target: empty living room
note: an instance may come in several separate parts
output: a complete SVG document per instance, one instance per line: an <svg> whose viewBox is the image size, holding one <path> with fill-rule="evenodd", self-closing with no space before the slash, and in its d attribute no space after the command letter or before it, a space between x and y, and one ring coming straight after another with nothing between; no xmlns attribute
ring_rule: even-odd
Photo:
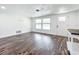
<svg viewBox="0 0 79 59"><path fill-rule="evenodd" d="M79 4L0 4L0 55L79 55Z"/></svg>

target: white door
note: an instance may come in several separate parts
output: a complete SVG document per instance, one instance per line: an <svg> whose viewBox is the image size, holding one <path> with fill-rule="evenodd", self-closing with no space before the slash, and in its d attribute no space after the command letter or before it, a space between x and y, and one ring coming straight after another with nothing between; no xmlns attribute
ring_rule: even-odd
<svg viewBox="0 0 79 59"><path fill-rule="evenodd" d="M57 26L56 24L57 31L57 35L62 35L60 36L66 35L66 31L65 27L66 29L65 18L64 17L60 17L59 19L58 17ZM61 18L61 19L60 20L60 18Z"/></svg>

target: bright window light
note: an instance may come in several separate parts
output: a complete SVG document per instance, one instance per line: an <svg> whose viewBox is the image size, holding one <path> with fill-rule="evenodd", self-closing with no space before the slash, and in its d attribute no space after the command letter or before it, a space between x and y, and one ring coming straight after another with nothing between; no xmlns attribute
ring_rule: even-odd
<svg viewBox="0 0 79 59"><path fill-rule="evenodd" d="M41 19L36 19L35 22L37 23L41 23Z"/></svg>
<svg viewBox="0 0 79 59"><path fill-rule="evenodd" d="M50 18L45 18L44 20L43 18L43 23L50 23Z"/></svg>
<svg viewBox="0 0 79 59"><path fill-rule="evenodd" d="M50 18L44 18L42 19L36 19L35 22L35 28L41 30L50 30L50 22L51 24Z"/></svg>
<svg viewBox="0 0 79 59"><path fill-rule="evenodd" d="M61 21L65 21L66 20L65 17L59 17L58 20Z"/></svg>
<svg viewBox="0 0 79 59"><path fill-rule="evenodd" d="M36 24L36 29L41 29L41 24Z"/></svg>
<svg viewBox="0 0 79 59"><path fill-rule="evenodd" d="M50 30L50 24L43 24L43 30Z"/></svg>
<svg viewBox="0 0 79 59"><path fill-rule="evenodd" d="M43 30L50 30L50 18L44 18L43 21L43 26L42 24Z"/></svg>

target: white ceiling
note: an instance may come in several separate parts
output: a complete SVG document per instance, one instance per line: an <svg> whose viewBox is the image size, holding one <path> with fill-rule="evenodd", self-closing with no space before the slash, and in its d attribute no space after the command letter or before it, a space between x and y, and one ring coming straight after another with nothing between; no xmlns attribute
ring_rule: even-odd
<svg viewBox="0 0 79 59"><path fill-rule="evenodd" d="M19 14L26 15L28 17L36 17L45 15L50 14L59 14L68 12L78 10L79 9L79 5L77 4L6 4L2 5L1 3L0 7L3 6L5 6L7 8L4 10L0 8L0 14ZM38 12L36 12L36 8L37 9L41 10Z"/></svg>

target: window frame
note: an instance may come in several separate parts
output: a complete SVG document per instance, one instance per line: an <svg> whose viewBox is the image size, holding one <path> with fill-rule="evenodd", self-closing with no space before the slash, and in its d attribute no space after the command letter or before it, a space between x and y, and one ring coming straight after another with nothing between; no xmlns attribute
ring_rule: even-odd
<svg viewBox="0 0 79 59"><path fill-rule="evenodd" d="M49 18L42 18L45 19L50 19L50 23L44 23L42 19L42 30L50 31L51 29L51 19ZM50 29L49 30L47 29L43 29L43 25L45 24L49 24L50 25Z"/></svg>
<svg viewBox="0 0 79 59"><path fill-rule="evenodd" d="M38 30L50 31L51 29L51 18L48 19L50 19L50 23L43 23L43 19L47 19L45 18L39 18L41 21L41 23L36 23L37 18L36 20L35 18L35 29ZM43 25L45 24L49 24L50 25L50 29L49 30L47 29L43 29ZM36 26L36 24L41 24L41 29L37 29Z"/></svg>
<svg viewBox="0 0 79 59"><path fill-rule="evenodd" d="M39 20L37 19L35 19L35 29L37 30L41 30L42 29L42 25L41 25L41 29L37 29L36 26L37 24L41 24L42 23L42 21L40 18L41 22L41 23L36 23L36 20Z"/></svg>
<svg viewBox="0 0 79 59"><path fill-rule="evenodd" d="M50 23L43 23L42 28L44 30L50 30ZM43 26L45 25L49 25L49 29L44 29Z"/></svg>
<svg viewBox="0 0 79 59"><path fill-rule="evenodd" d="M42 27L41 23L36 23L35 25L35 29L41 30L42 28ZM41 26L41 28L40 29L36 28L36 24L37 25L40 24Z"/></svg>

